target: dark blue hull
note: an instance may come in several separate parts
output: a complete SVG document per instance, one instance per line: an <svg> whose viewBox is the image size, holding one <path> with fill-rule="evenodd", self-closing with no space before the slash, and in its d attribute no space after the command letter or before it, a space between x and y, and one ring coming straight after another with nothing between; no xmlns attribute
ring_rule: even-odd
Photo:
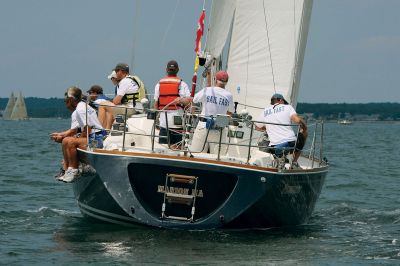
<svg viewBox="0 0 400 266"><path fill-rule="evenodd" d="M305 223L311 215L322 188L327 172L327 167L316 168L312 170L288 170L284 172L253 166L181 157L147 154L112 152L98 152L80 151L81 155L96 169L97 173L91 176L83 176L73 183L74 193L82 213L87 216L109 222L127 225L132 224L141 224L158 227L182 229L210 229L223 227L240 228L262 228L297 225ZM195 188L189 183L176 183L166 184L166 175L187 176L195 176L198 180ZM178 201L165 201L167 193L179 197ZM187 202L185 198L195 198L195 202Z"/></svg>

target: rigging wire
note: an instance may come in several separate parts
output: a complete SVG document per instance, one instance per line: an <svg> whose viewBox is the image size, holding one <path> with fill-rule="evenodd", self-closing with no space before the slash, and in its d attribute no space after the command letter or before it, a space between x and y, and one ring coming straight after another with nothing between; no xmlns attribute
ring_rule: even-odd
<svg viewBox="0 0 400 266"><path fill-rule="evenodd" d="M269 34L268 27L267 18L265 5L265 1L263 1L263 8L265 21L266 31L267 33L268 47L270 58L270 62L272 75L274 90L275 94L276 92L276 88L274 75L274 71L272 61L271 45L270 44Z"/></svg>
<svg viewBox="0 0 400 266"><path fill-rule="evenodd" d="M246 83L245 90L245 105L247 104L247 100L248 84L249 69L249 65L250 49L250 41L248 37L247 48L247 58L246 75L246 81L245 85Z"/></svg>
<svg viewBox="0 0 400 266"><path fill-rule="evenodd" d="M133 37L132 48L131 53L132 51L131 58L131 65L130 63L131 69L135 69L135 52L136 48L137 36L139 36L138 32L139 26L138 28L138 23L140 15L140 11L139 13L140 7L140 0L137 0L136 3L135 8L134 19L133 24L134 22L133 29Z"/></svg>
<svg viewBox="0 0 400 266"><path fill-rule="evenodd" d="M297 66L298 62L297 60L298 54L298 49L299 48L295 49L293 63L294 61L292 72L292 78L291 87L290 92L291 90L290 101L292 104L294 96L294 88L296 87L295 82L296 82L297 70ZM296 0L293 0L293 47L296 47ZM303 4L305 2L304 0Z"/></svg>
<svg viewBox="0 0 400 266"><path fill-rule="evenodd" d="M245 103L238 102L238 105L242 105L246 107L245 108L249 107L252 108L263 110L266 108L264 107L256 106L248 105Z"/></svg>
<svg viewBox="0 0 400 266"><path fill-rule="evenodd" d="M207 47L207 42L208 34L210 30L211 26L212 28L211 21L211 20L212 19L208 19L208 25L206 34L203 35L205 35L204 40L204 46L203 50L205 51ZM213 4L214 0L211 1L210 13L209 11L210 14L210 18L212 18L211 17L213 13ZM204 0L203 5L203 11L205 8L205 0Z"/></svg>
<svg viewBox="0 0 400 266"><path fill-rule="evenodd" d="M173 22L175 19L178 7L180 3L180 0L177 0L174 10L172 14L171 20L170 20L164 35L162 40L161 43L161 48L164 48L165 46L166 39L172 26Z"/></svg>

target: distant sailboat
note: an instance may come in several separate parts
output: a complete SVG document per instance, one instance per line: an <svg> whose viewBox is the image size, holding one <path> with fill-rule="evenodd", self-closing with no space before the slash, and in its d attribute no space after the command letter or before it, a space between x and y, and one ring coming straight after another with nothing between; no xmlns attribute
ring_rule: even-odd
<svg viewBox="0 0 400 266"><path fill-rule="evenodd" d="M10 96L5 110L3 114L3 119L8 120L10 119L15 103L16 99L13 93L12 92Z"/></svg>
<svg viewBox="0 0 400 266"><path fill-rule="evenodd" d="M351 125L352 123L352 121L347 119L341 119L343 120L338 120L338 124L345 125Z"/></svg>
<svg viewBox="0 0 400 266"><path fill-rule="evenodd" d="M20 91L17 98L15 98L13 93L12 93L8 102L7 105L6 109L3 115L3 119L8 120L24 120L28 119L27 111L24 99L21 92Z"/></svg>

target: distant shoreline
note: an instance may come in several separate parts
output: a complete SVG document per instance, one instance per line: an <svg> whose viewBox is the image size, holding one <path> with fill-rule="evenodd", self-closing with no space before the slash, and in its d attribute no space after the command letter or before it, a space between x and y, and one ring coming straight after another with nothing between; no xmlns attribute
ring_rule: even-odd
<svg viewBox="0 0 400 266"><path fill-rule="evenodd" d="M384 102L380 103L305 103L298 103L296 109L299 114L308 120L323 120L327 122L337 122L338 120L343 119L360 122L393 121L400 121L400 103L395 103ZM65 108L64 99L62 98L46 98L26 97L25 100L29 118L59 118L70 118L70 112ZM0 98L0 110L4 110L8 102L8 98Z"/></svg>

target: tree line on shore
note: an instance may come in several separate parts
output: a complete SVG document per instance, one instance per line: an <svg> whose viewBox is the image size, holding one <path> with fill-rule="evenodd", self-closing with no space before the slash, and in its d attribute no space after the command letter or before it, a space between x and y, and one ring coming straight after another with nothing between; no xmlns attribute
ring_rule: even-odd
<svg viewBox="0 0 400 266"><path fill-rule="evenodd" d="M299 114L304 114L309 118L329 120L349 118L357 120L370 117L373 120L400 120L400 103L367 103L363 104L359 103L298 103L296 109ZM64 100L61 98L46 98L26 97L25 101L29 117L39 118L56 117L61 117L65 118L70 117L70 112L65 107ZM0 98L0 110L4 110L8 102L8 98Z"/></svg>

